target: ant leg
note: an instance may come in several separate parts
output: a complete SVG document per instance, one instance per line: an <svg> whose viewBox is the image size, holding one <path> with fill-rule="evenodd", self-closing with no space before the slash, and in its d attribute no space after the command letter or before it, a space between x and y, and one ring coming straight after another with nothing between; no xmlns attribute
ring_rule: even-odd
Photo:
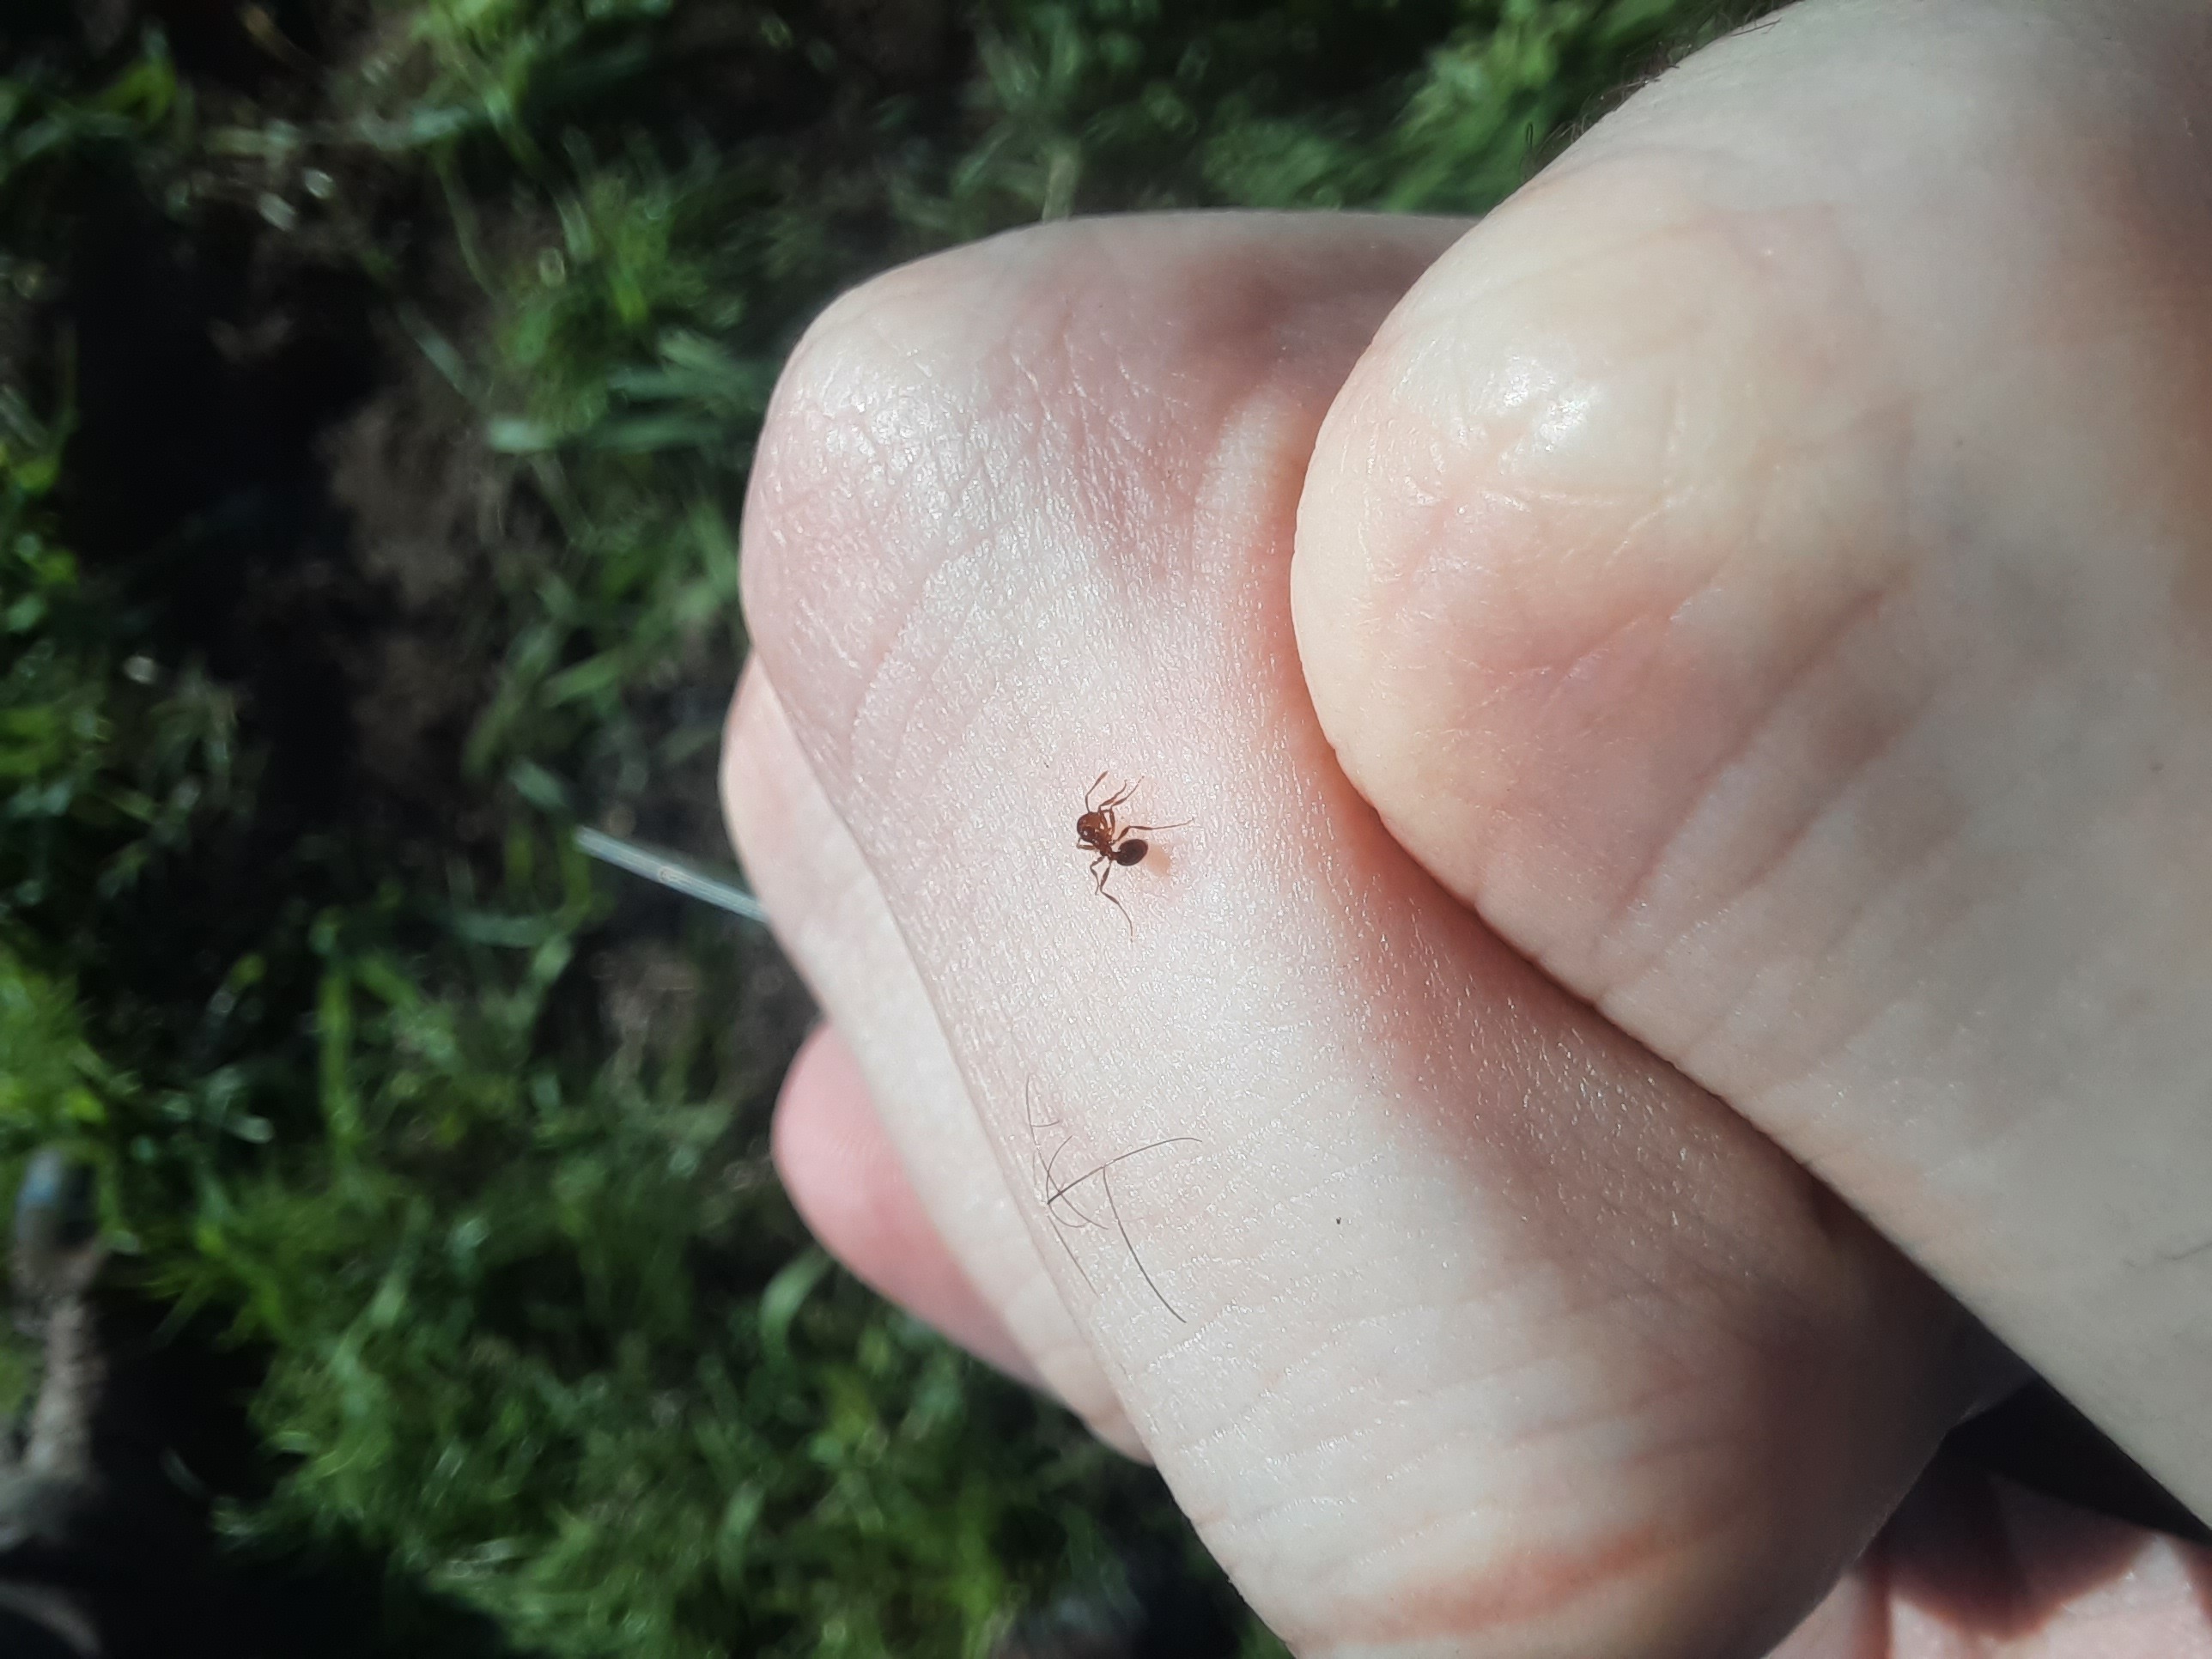
<svg viewBox="0 0 2212 1659"><path fill-rule="evenodd" d="M1096 875L1095 891L1122 912L1132 941L1134 936L1133 921L1116 896L1108 890L1105 882L1116 866L1109 854L1099 854L1093 857L1091 868Z"/></svg>

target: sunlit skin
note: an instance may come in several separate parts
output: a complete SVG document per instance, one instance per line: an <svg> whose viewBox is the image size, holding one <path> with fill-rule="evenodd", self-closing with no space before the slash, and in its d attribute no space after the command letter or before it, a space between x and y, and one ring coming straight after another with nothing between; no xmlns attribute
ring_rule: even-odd
<svg viewBox="0 0 2212 1659"><path fill-rule="evenodd" d="M2212 369L2207 20L2178 3L1863 3L1806 6L1662 79L1481 227L1320 215L1109 220L1036 229L895 271L832 307L794 356L763 438L745 530L746 612L758 652L732 715L724 788L748 871L833 1022L794 1069L777 1122L778 1164L809 1221L864 1277L1157 1464L1255 1607L1304 1655L1753 1658L2199 1659L2211 1654L2203 1553L1928 1463L1943 1432L2014 1375L1954 1295L2096 1407L2185 1496L2212 1483L2197 1446L2203 1135L2212 902L2198 875L2212 786L2203 712L2212 688ZM1146 896L1140 950L1095 949L1096 897L1070 879L1067 778L1127 756L1206 825ZM1115 1168L1115 1200L1144 1257L1068 1260L1036 1189L1036 1091L1092 1158L1181 1135L1194 1144Z"/></svg>

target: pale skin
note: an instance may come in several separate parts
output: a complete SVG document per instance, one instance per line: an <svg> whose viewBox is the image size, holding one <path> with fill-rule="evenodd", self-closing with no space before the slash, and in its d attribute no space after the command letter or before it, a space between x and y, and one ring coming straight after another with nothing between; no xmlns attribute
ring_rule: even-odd
<svg viewBox="0 0 2212 1659"><path fill-rule="evenodd" d="M2212 1499L2201 1334L2212 1330L2212 1079L2198 1035L2212 1011L2212 23L2178 3L1812 4L1701 58L1640 96L1481 227L1327 216L1098 221L1008 237L892 273L833 307L793 358L764 435L745 527L746 605L758 653L732 716L725 787L745 862L832 1021L793 1069L777 1123L779 1165L817 1231L865 1278L1158 1465L1243 1591L1301 1654L1950 1659L2182 1659L2212 1653L2201 1553L1947 1471L1923 1479L1941 1434L2016 1374L1969 1308L2202 1509ZM1101 902L1067 828L1099 769L1146 779L1146 817L1183 821ZM1035 1176L1039 1115L1066 1127L1069 1175L1172 1136L1189 1140L1115 1167L1115 1220L1065 1252Z"/></svg>

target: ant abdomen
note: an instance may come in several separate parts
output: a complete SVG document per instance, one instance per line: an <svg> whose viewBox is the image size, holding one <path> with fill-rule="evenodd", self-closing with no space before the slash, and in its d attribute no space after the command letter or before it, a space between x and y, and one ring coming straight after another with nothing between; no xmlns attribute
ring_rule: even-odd
<svg viewBox="0 0 2212 1659"><path fill-rule="evenodd" d="M1126 867L1138 865L1148 855L1149 843L1143 839L1131 838L1123 841L1115 848L1112 856L1117 865Z"/></svg>

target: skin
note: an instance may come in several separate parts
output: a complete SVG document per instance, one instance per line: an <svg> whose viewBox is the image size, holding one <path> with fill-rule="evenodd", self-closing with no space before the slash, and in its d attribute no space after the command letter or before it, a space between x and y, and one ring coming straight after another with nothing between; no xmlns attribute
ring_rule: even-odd
<svg viewBox="0 0 2212 1659"><path fill-rule="evenodd" d="M1229 215L1071 224L1001 239L892 272L832 307L793 356L763 439L745 526L745 603L757 653L732 717L725 791L742 856L835 1025L795 1066L777 1124L778 1163L809 1221L864 1278L1151 1458L1253 1604L1301 1654L1746 1656L2209 1655L2200 1555L1928 1462L1943 1431L2017 1374L1981 1318L2202 1505L2212 1469L2191 1395L2200 1354L2212 1133L2187 1036L2208 1000L2212 913L2191 877L2212 788L2203 684L2211 172L2189 117L2212 46L2184 6L1952 3L1802 7L1650 88L1484 224ZM1092 890L1067 830L1099 768L1146 778L1147 817L1188 820L1115 881L1136 936ZM1072 1215L1053 1186L1168 1137L1114 1170Z"/></svg>

